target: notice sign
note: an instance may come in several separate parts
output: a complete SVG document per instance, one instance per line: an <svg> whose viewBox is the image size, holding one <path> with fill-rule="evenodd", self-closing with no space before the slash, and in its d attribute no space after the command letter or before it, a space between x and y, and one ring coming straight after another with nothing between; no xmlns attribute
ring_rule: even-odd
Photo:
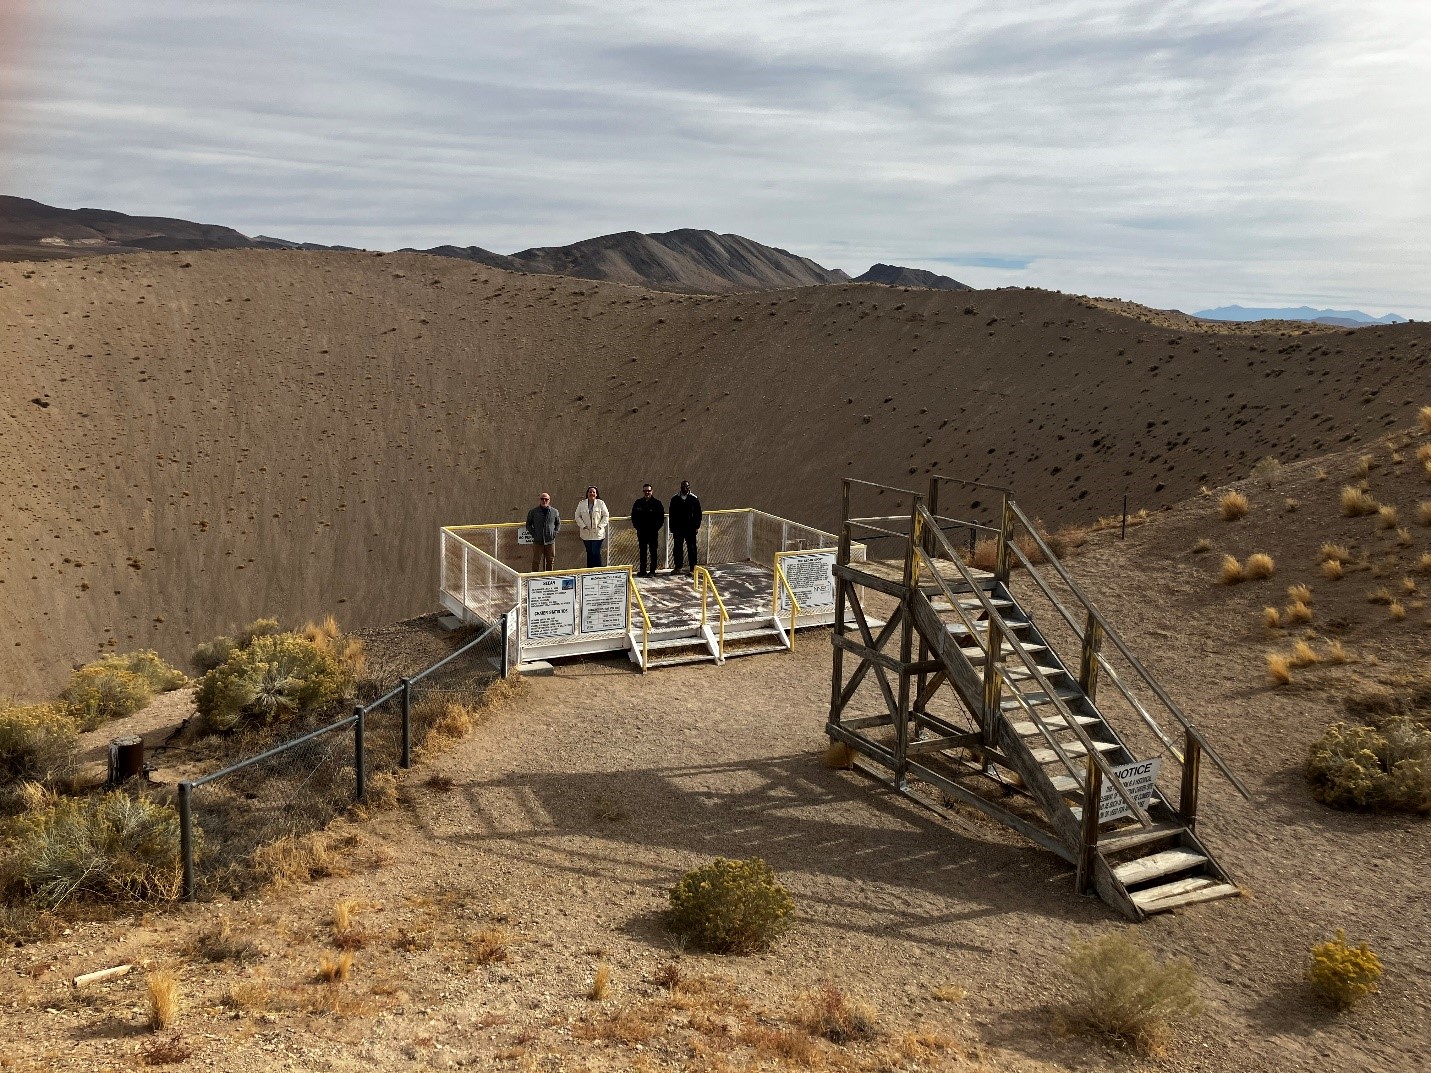
<svg viewBox="0 0 1431 1073"><path fill-rule="evenodd" d="M1139 761L1112 768L1114 775L1141 808L1145 808L1153 795L1161 763L1161 758ZM1099 824L1131 814L1131 810L1115 788L1106 781L1102 784L1099 806Z"/></svg>
<svg viewBox="0 0 1431 1073"><path fill-rule="evenodd" d="M526 637L530 640L570 637L576 633L576 616L577 578L573 575L524 579L527 593L526 616Z"/></svg>
<svg viewBox="0 0 1431 1073"><path fill-rule="evenodd" d="M836 552L818 552L784 555L779 560L782 571L802 610L834 605L834 587L833 568ZM780 611L790 611L789 594L784 585L778 585Z"/></svg>
<svg viewBox="0 0 1431 1073"><path fill-rule="evenodd" d="M627 597L628 575L626 570L580 575L581 633L625 632L627 628L628 601Z"/></svg>
<svg viewBox="0 0 1431 1073"><path fill-rule="evenodd" d="M517 541L518 545L533 545L535 542L532 533L523 525L517 528Z"/></svg>

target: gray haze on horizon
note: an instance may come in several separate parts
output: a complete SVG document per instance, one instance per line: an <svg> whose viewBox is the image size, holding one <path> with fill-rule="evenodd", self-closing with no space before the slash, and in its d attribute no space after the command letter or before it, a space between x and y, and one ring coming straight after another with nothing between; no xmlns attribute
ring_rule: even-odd
<svg viewBox="0 0 1431 1073"><path fill-rule="evenodd" d="M506 3L468 0L346 1L116 0L33 3L0 53L0 190L60 205L182 217L297 240L380 248L471 243L504 253L619 231L694 227L742 234L858 275L877 260L945 273L976 286L1038 286L1193 310L1217 305L1346 307L1431 318L1431 143L1422 118L1431 102L1431 5L1390 0L1352 6L1333 0L1036 0L1025 5L723 0Z"/></svg>

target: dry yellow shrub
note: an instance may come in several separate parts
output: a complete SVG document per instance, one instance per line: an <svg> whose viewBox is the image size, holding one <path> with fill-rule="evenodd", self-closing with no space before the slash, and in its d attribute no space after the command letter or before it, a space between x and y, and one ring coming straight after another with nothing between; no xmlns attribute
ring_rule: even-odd
<svg viewBox="0 0 1431 1073"><path fill-rule="evenodd" d="M1286 656L1275 653L1267 653L1265 658L1269 675L1275 685L1282 686L1290 684L1292 680L1290 663Z"/></svg>
<svg viewBox="0 0 1431 1073"><path fill-rule="evenodd" d="M1232 521L1242 518L1248 513L1250 506L1249 500L1243 493L1235 491L1229 491L1219 499L1218 508L1220 517L1226 521Z"/></svg>
<svg viewBox="0 0 1431 1073"><path fill-rule="evenodd" d="M1272 576L1275 571L1275 561L1269 554L1258 552L1249 556L1245 565L1245 574L1248 579L1259 580Z"/></svg>
<svg viewBox="0 0 1431 1073"><path fill-rule="evenodd" d="M1220 570L1220 579L1223 584L1237 584L1244 580L1244 573L1242 565L1237 558L1231 555L1224 555Z"/></svg>

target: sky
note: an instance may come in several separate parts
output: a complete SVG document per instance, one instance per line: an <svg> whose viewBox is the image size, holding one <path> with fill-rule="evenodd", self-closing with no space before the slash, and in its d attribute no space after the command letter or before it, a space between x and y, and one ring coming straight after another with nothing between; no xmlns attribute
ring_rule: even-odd
<svg viewBox="0 0 1431 1073"><path fill-rule="evenodd" d="M1431 318L1431 7L1422 0L1044 0L965 2L958 0L524 0L514 3L458 0L0 0L0 191L55 204L186 218L284 238L374 248L473 244L504 253L619 231L693 227L740 234L858 274L877 261L930 269L979 287L1034 286L1191 310L1220 305L1336 307Z"/></svg>

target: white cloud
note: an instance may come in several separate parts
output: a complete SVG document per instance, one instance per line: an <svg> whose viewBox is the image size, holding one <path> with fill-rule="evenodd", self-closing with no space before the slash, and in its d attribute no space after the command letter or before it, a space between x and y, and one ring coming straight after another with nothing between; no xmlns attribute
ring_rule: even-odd
<svg viewBox="0 0 1431 1073"><path fill-rule="evenodd" d="M314 0L305 3L132 0L53 0L32 19L24 53L10 56L12 101L0 124L8 149L0 186L53 203L177 215L285 237L376 247L471 242L504 252L620 230L691 226L738 232L858 273L876 259L947 272L976 285L1033 285L1127 297L1161 306L1310 302L1431 316L1431 147L1422 128L1431 84L1431 12L1419 3L1371 0L1352 10L1335 0L1072 0L998 4L606 0L602 3Z"/></svg>

